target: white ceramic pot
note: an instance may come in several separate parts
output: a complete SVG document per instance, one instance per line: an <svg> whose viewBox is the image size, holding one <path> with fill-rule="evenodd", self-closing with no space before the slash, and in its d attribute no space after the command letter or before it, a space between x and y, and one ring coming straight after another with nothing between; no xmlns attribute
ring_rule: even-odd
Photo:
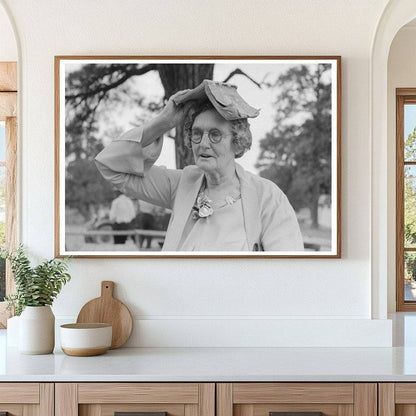
<svg viewBox="0 0 416 416"><path fill-rule="evenodd" d="M19 323L19 351L23 354L48 354L53 352L55 339L54 333L55 325L55 318L50 306L27 306L20 316Z"/></svg>
<svg viewBox="0 0 416 416"><path fill-rule="evenodd" d="M80 356L90 356L103 354L111 347L112 335L112 327L110 324L102 323L75 323L71 324L60 325L60 333L61 345L62 349L67 355Z"/></svg>

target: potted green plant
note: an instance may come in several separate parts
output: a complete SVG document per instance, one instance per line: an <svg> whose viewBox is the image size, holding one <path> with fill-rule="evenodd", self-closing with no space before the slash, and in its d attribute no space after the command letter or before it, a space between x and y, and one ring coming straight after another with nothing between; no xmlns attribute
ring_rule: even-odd
<svg viewBox="0 0 416 416"><path fill-rule="evenodd" d="M1 250L0 257L10 261L13 276L16 286L16 293L5 297L8 307L15 315L20 316L19 321L20 332L19 339L19 349L21 353L30 354L44 354L51 353L54 348L54 339L55 319L51 307L53 302L63 287L70 279L68 271L68 258L46 260L36 266L32 266L24 248L21 244L15 251Z"/></svg>

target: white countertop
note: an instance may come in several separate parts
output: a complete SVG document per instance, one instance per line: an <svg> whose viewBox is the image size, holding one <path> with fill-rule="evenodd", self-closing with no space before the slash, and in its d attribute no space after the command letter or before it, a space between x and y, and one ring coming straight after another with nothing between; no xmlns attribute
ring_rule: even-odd
<svg viewBox="0 0 416 416"><path fill-rule="evenodd" d="M69 357L57 348L54 354L44 355L20 355L15 348L7 349L5 341L5 331L0 331L0 381L73 382L104 382L141 382L204 381L208 382L241 381L416 381L416 347L379 348L121 348L96 357Z"/></svg>
<svg viewBox="0 0 416 416"><path fill-rule="evenodd" d="M57 347L52 355L23 355L18 353L17 348L6 348L6 330L0 330L0 381L47 382L189 382L225 382L250 381L254 382L291 381L367 381L371 382L394 381L416 381L416 335L416 314L394 314L395 347L391 348L122 348L109 351L104 355L93 357L68 357Z"/></svg>

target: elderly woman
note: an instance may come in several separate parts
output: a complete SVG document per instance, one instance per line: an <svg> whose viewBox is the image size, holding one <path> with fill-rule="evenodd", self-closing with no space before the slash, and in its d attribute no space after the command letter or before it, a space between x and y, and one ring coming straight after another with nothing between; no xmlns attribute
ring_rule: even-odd
<svg viewBox="0 0 416 416"><path fill-rule="evenodd" d="M252 139L247 118L228 120L222 116L208 99L201 102L187 101L181 104L176 104L189 90L177 92L171 97L160 114L140 127L132 129L113 142L96 157L97 166L103 176L124 193L132 198L140 199L173 210L163 247L163 251L276 251L295 252L303 250L303 243L295 213L283 192L272 182L244 170L235 160L243 155L250 147ZM196 163L181 170L174 170L153 166L160 153L164 134L184 121L187 116L187 139ZM240 96L237 100L232 109L238 111Z"/></svg>

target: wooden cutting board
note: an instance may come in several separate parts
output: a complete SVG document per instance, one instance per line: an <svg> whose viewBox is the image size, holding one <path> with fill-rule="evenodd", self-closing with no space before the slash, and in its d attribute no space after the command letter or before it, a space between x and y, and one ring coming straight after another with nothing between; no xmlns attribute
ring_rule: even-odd
<svg viewBox="0 0 416 416"><path fill-rule="evenodd" d="M90 301L83 306L77 317L77 323L107 323L112 325L112 339L111 350L121 346L127 341L131 334L132 330L132 317L127 307L120 301L114 298L113 294L115 283L111 281L102 281L101 286L101 296Z"/></svg>

